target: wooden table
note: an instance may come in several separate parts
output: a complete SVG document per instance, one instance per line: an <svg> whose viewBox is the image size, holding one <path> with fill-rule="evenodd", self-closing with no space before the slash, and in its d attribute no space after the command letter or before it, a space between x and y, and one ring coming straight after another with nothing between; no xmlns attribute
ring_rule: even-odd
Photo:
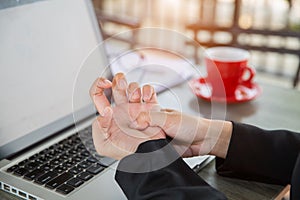
<svg viewBox="0 0 300 200"><path fill-rule="evenodd" d="M300 125L299 121L300 117L300 92L295 90L280 88L264 84L260 84L264 92L256 99L252 101L238 104L225 105L225 116L223 112L224 105L212 104L209 102L196 98L187 85L181 85L174 88L169 92L162 93L159 97L159 100L163 107L175 108L184 112L210 118L213 111L215 113L213 118L220 118L224 117L228 120L230 120L248 123L267 129L273 129L284 128L300 132ZM247 181L221 177L216 174L214 166L214 162L212 162L203 169L199 174L201 177L214 187L224 193L229 199L238 200L256 200L273 199L280 191L283 187L281 186L259 183L251 181ZM19 199L2 191L0 191L0 195L1 199Z"/></svg>
<svg viewBox="0 0 300 200"><path fill-rule="evenodd" d="M247 181L243 180L224 177L219 176L216 172L215 167L215 161L213 161L210 163L197 174L201 177L208 183L212 186L226 195L229 200L267 200L274 199L280 192L284 188L283 186L267 184L251 181Z"/></svg>

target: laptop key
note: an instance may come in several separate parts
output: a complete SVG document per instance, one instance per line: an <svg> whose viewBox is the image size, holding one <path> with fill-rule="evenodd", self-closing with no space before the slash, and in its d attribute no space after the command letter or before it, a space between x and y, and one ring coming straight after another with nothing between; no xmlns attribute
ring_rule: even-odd
<svg viewBox="0 0 300 200"><path fill-rule="evenodd" d="M73 164L77 164L83 160L81 159L79 159L75 157L74 157L70 160L73 162L75 163Z"/></svg>
<svg viewBox="0 0 300 200"><path fill-rule="evenodd" d="M45 164L39 167L39 169L46 171L50 171L48 170L52 169L51 164L50 166L47 162L47 164Z"/></svg>
<svg viewBox="0 0 300 200"><path fill-rule="evenodd" d="M76 166L78 167L74 167L69 170L69 172L75 175L83 171L83 168Z"/></svg>
<svg viewBox="0 0 300 200"><path fill-rule="evenodd" d="M75 155L79 152L73 148L69 150L68 153Z"/></svg>
<svg viewBox="0 0 300 200"><path fill-rule="evenodd" d="M95 157L91 156L86 160L93 163L96 163L98 161Z"/></svg>
<svg viewBox="0 0 300 200"><path fill-rule="evenodd" d="M51 160L54 156L50 154L45 154L44 157L46 160Z"/></svg>
<svg viewBox="0 0 300 200"><path fill-rule="evenodd" d="M65 158L61 155L56 158L59 162L60 163L64 162L66 159L67 158Z"/></svg>
<svg viewBox="0 0 300 200"><path fill-rule="evenodd" d="M48 152L48 156L49 155L53 157L55 157L59 155L60 153L60 152L56 150L52 150Z"/></svg>
<svg viewBox="0 0 300 200"><path fill-rule="evenodd" d="M79 178L85 181L86 181L92 178L94 176L87 172L83 172L76 177Z"/></svg>
<svg viewBox="0 0 300 200"><path fill-rule="evenodd" d="M75 147L76 150L81 151L86 150L85 146L81 143L79 145Z"/></svg>
<svg viewBox="0 0 300 200"><path fill-rule="evenodd" d="M36 168L40 165L39 162L33 162L35 161L31 162L25 165L25 168L29 170L32 170Z"/></svg>
<svg viewBox="0 0 300 200"><path fill-rule="evenodd" d="M67 183L69 185L73 186L74 187L78 187L84 183L85 182L80 179L76 178L74 178L70 179Z"/></svg>
<svg viewBox="0 0 300 200"><path fill-rule="evenodd" d="M50 171L45 174L35 179L35 182L42 185L46 183L57 176L58 176L58 173L51 171Z"/></svg>
<svg viewBox="0 0 300 200"><path fill-rule="evenodd" d="M27 159L24 160L18 163L19 166L23 166L29 162L29 160Z"/></svg>
<svg viewBox="0 0 300 200"><path fill-rule="evenodd" d="M19 166L17 165L13 165L13 166L7 169L6 171L10 173L11 172L15 171L15 170L19 169Z"/></svg>
<svg viewBox="0 0 300 200"><path fill-rule="evenodd" d="M80 163L77 165L83 168L87 168L92 165L92 163L87 161L84 161Z"/></svg>
<svg viewBox="0 0 300 200"><path fill-rule="evenodd" d="M78 163L79 162L83 160L85 158L79 155L76 156L71 159Z"/></svg>
<svg viewBox="0 0 300 200"><path fill-rule="evenodd" d="M24 178L28 180L33 180L38 177L44 174L45 172L43 170L39 169L35 169L35 170L25 175Z"/></svg>
<svg viewBox="0 0 300 200"><path fill-rule="evenodd" d="M29 160L36 160L34 159L38 158L39 155L37 154L32 155L30 158L29 156Z"/></svg>
<svg viewBox="0 0 300 200"><path fill-rule="evenodd" d="M81 156L86 157L90 156L90 154L86 149L84 152L83 150L80 154Z"/></svg>
<svg viewBox="0 0 300 200"><path fill-rule="evenodd" d="M35 160L31 162L34 162L40 166L40 165L44 164L44 163L37 160Z"/></svg>
<svg viewBox="0 0 300 200"><path fill-rule="evenodd" d="M50 161L50 163L51 166L56 166L60 164L61 162L61 160L57 158Z"/></svg>
<svg viewBox="0 0 300 200"><path fill-rule="evenodd" d="M90 173L95 175L99 173L105 169L104 167L99 164L95 164L91 166L86 170L86 171Z"/></svg>
<svg viewBox="0 0 300 200"><path fill-rule="evenodd" d="M14 174L20 176L22 176L29 172L29 170L25 168L22 167L14 171Z"/></svg>
<svg viewBox="0 0 300 200"><path fill-rule="evenodd" d="M53 179L47 183L46 184L45 186L48 188L53 189L57 187L67 181L73 177L73 174L66 172Z"/></svg>
<svg viewBox="0 0 300 200"><path fill-rule="evenodd" d="M58 172L56 173L61 173L67 170L68 168L64 166L60 165L59 165L52 171Z"/></svg>
<svg viewBox="0 0 300 200"><path fill-rule="evenodd" d="M69 159L69 155L65 153L61 155L58 157L62 159L65 160Z"/></svg>
<svg viewBox="0 0 300 200"><path fill-rule="evenodd" d="M64 143L63 146L65 150L70 149L72 146L66 143Z"/></svg>
<svg viewBox="0 0 300 200"><path fill-rule="evenodd" d="M77 163L71 160L68 160L68 161L62 164L64 166L68 168L70 168L76 164Z"/></svg>
<svg viewBox="0 0 300 200"><path fill-rule="evenodd" d="M74 190L74 187L71 186L66 184L63 184L57 188L56 191L62 194L66 194L65 195L69 193Z"/></svg>
<svg viewBox="0 0 300 200"><path fill-rule="evenodd" d="M65 151L64 146L63 145L59 145L57 148L58 151Z"/></svg>
<svg viewBox="0 0 300 200"><path fill-rule="evenodd" d="M40 156L36 161L43 163L47 162L47 158L46 160L45 156Z"/></svg>

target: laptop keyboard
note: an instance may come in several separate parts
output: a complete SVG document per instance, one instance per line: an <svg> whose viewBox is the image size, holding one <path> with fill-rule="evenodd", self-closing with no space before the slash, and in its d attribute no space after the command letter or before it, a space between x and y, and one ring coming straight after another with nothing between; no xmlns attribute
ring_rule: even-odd
<svg viewBox="0 0 300 200"><path fill-rule="evenodd" d="M83 183L91 179L96 175L115 162L115 160L110 158L101 156L97 153L93 144L91 126L77 133L39 152L11 167L6 170L8 172L45 187L65 195L69 193L83 185Z"/></svg>

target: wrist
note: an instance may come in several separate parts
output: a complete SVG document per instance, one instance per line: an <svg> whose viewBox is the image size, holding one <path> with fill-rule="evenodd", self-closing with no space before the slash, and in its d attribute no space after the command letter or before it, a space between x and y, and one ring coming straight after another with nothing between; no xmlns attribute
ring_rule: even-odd
<svg viewBox="0 0 300 200"><path fill-rule="evenodd" d="M210 128L208 128L208 134L212 135L211 136L211 150L208 154L213 155L225 159L226 157L229 146L232 133L232 123L228 121L214 120L209 120L210 122L209 124Z"/></svg>

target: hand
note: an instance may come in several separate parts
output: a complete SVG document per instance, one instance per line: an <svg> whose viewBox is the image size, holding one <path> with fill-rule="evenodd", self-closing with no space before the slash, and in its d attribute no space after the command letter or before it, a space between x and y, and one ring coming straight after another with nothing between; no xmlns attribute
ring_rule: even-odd
<svg viewBox="0 0 300 200"><path fill-rule="evenodd" d="M130 123L142 112L159 110L159 106L157 105L156 94L151 86L143 86L143 100L148 103L146 104L141 103L141 89L139 88L137 83L132 83L127 87L127 83L123 74L117 74L114 78L112 83L108 80L104 78L100 78L95 81L90 90L90 95L97 109L100 114L94 122L92 126L94 143L96 149L99 154L117 159L121 159L126 156L135 152L139 144L140 144L148 140L160 139L165 138L165 135L161 129L157 127L150 127L143 131L143 132L129 128ZM112 107L104 93L104 89L112 88L113 95L115 102L115 106Z"/></svg>
<svg viewBox="0 0 300 200"><path fill-rule="evenodd" d="M180 154L186 157L205 155L209 154L224 158L226 158L227 153L232 132L232 123L227 121L211 120L206 119L198 117L187 115L174 110L167 109L163 109L159 111L151 111L141 112L138 116L135 121L131 123L130 127L134 128L141 131L147 130L150 127L158 127L162 129L169 137L173 138L173 145L178 152Z"/></svg>

